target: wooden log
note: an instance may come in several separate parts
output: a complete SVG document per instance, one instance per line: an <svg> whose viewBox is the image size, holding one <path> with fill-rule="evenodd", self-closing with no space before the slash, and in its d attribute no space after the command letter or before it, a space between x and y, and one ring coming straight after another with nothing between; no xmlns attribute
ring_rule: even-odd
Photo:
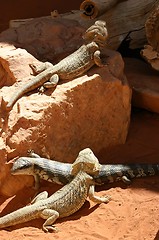
<svg viewBox="0 0 159 240"><path fill-rule="evenodd" d="M147 41L145 29L145 23L151 14L154 10L159 4L159 0L100 0L84 0L81 4L81 10L73 11L63 14L57 15L62 18L72 19L77 21L86 29L92 25L97 20L102 20L106 21L109 36L108 43L108 47L116 50L120 45L124 39L129 38L130 42L129 47L132 48L143 48L144 45L147 44ZM25 20L18 20L12 21L12 25L15 27L25 23L27 19ZM148 41L154 42L152 41L158 36L157 32L153 33L150 41L148 37ZM89 8L92 3L93 9ZM49 19L49 16L45 17Z"/></svg>
<svg viewBox="0 0 159 240"><path fill-rule="evenodd" d="M112 49L117 49L125 38L129 35L130 43L130 48L142 48L147 42L145 31L145 23L151 13L154 9L159 3L159 0L134 0L120 1L108 0L110 8L107 7L108 10L102 15L100 15L100 6L97 0L91 0L95 4L94 6L99 8L98 14L96 18L84 17L80 10L74 14L63 15L64 18L68 18L76 20L83 26L87 28L93 24L96 20L100 19L106 21L107 25L108 33L109 33L108 46Z"/></svg>
<svg viewBox="0 0 159 240"><path fill-rule="evenodd" d="M84 10L83 11L81 15L83 17L87 19L94 19L102 15L115 5L119 0L86 0L82 2L80 6L80 10Z"/></svg>

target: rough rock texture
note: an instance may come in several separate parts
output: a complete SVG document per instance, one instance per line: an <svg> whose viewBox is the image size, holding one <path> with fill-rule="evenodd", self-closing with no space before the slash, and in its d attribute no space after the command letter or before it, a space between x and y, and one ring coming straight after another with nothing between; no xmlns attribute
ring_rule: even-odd
<svg viewBox="0 0 159 240"><path fill-rule="evenodd" d="M9 188L9 189L13 190L13 184L12 179L12 177L10 182L7 175L9 174L10 170L11 164L7 163L9 149L7 145L7 131L8 131L7 127L8 123L7 119L4 119L4 113L3 109L4 99L7 98L9 99L13 93L13 92L8 89L8 85L9 86L15 83L15 85L19 83L22 79L25 80L25 78L29 79L32 72L28 64L34 62L38 63L40 62L36 59L24 49L17 48L13 45L12 45L5 43L0 43L0 83L1 91L4 91L2 95L0 97L0 107L1 105L0 112L0 186L2 186L4 181L4 179L6 179L5 184L10 187ZM14 190L16 191L20 186L24 186L24 183L22 181L18 181L18 179L14 179L15 186ZM24 176L24 182L26 181L28 184L32 182ZM16 182L18 182L18 188L16 186ZM16 115L13 117L16 118ZM12 183L10 186L11 181Z"/></svg>
<svg viewBox="0 0 159 240"><path fill-rule="evenodd" d="M159 52L159 38L158 34L159 28L159 4L157 4L157 5L149 16L145 23L145 29L146 35L148 42L153 48L155 50Z"/></svg>
<svg viewBox="0 0 159 240"><path fill-rule="evenodd" d="M3 55L3 67L8 75L8 69L14 75L18 70L18 74L14 76L14 81L19 81L11 86L5 86L1 89L0 94L3 98L1 106L1 123L2 139L5 141L8 160L18 156L26 155L28 149L32 149L41 155L65 162L72 162L75 158L80 150L86 147L90 147L95 153L106 147L125 143L129 125L130 118L131 98L131 90L127 84L126 79L123 73L124 64L120 54L112 51L105 51L105 58L102 60L107 61L108 66L102 68L96 67L92 68L86 75L68 82L61 81L55 90L49 89L46 93L41 95L36 91L25 96L19 99L18 104L14 105L13 109L8 116L5 112L5 105L12 93L16 90L18 86L26 81L30 78L30 71L28 71L28 62L36 60L24 50L16 49L11 48L12 56L7 52L6 59ZM1 187L2 194L10 195L14 194L18 188L22 188L22 182L14 188L8 188L8 183L14 179L6 177ZM14 65L14 72L12 72L12 65ZM18 63L23 61L23 66ZM26 59L25 63L22 59Z"/></svg>
<svg viewBox="0 0 159 240"><path fill-rule="evenodd" d="M129 83L133 91L132 100L132 104L137 107L143 108L153 112L159 113L159 73L151 68L148 64L140 60L131 58L124 58L125 66L125 72Z"/></svg>
<svg viewBox="0 0 159 240"><path fill-rule="evenodd" d="M90 201L85 203L81 210L73 215L64 219L58 220L55 225L59 228L59 232L53 233L44 233L41 229L44 220L38 219L12 227L8 231L4 229L0 231L0 239L3 240L51 240L56 239L61 240L65 239L70 240L78 239L79 240L159 240L159 230L158 226L159 218L159 179L158 176L141 179L135 179L129 187L125 187L123 183L119 184L115 183L100 187L96 187L99 196L111 194L112 200L107 204L96 205ZM141 111L139 111L132 114L131 122L128 137L126 142L123 146L113 147L111 150L105 149L99 154L97 156L101 162L114 163L142 162L153 163L158 162L159 123L159 115ZM35 192L32 188L25 188L17 194L14 198L6 199L0 196L0 202L3 203L0 207L1 215L2 216L23 206L29 203ZM57 186L43 181L40 190L40 192L48 189L50 194L57 190ZM23 180L22 175L19 181Z"/></svg>
<svg viewBox="0 0 159 240"><path fill-rule="evenodd" d="M158 35L159 29L159 5L157 5L157 6L152 12L148 18L145 24L145 29L147 40L149 45L145 45L144 48L141 52L141 54L146 61L156 70L159 71L159 33Z"/></svg>
<svg viewBox="0 0 159 240"><path fill-rule="evenodd" d="M82 34L84 30L78 22L74 20L64 19L59 18L57 19L53 19L45 17L46 18L40 18L34 19L30 21L25 24L20 26L17 28L12 28L5 31L0 34L0 42L6 41L12 43L17 47L24 48L35 57L43 61L53 61L55 62L72 52L82 44Z"/></svg>
<svg viewBox="0 0 159 240"><path fill-rule="evenodd" d="M146 45L145 44L144 49L141 50L141 54L144 59L150 64L152 68L158 71L159 71L159 52L153 49L154 48L150 45Z"/></svg>
<svg viewBox="0 0 159 240"><path fill-rule="evenodd" d="M27 78L27 81L30 77L32 73L31 67L30 69L29 64L34 63L32 62L39 64L37 63L41 63L24 49L18 48L17 48L13 45L8 44L0 43L0 74L1 76L0 87L7 86L9 86L17 82L17 83L21 81L23 79Z"/></svg>

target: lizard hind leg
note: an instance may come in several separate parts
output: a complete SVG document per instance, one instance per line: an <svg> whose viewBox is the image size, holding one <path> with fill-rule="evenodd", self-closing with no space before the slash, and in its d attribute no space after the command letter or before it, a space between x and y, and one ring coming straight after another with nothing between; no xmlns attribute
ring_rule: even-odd
<svg viewBox="0 0 159 240"><path fill-rule="evenodd" d="M121 178L123 182L127 184L127 185L131 184L131 180L126 176L125 175L121 177L123 178Z"/></svg>
<svg viewBox="0 0 159 240"><path fill-rule="evenodd" d="M31 204L33 204L37 202L45 199L48 198L48 192L44 191L40 193L38 195L32 199Z"/></svg>
<svg viewBox="0 0 159 240"><path fill-rule="evenodd" d="M46 219L46 220L43 225L43 230L46 232L53 231L57 231L57 229L54 225L53 227L53 223L57 220L58 217L59 219L59 213L56 211L52 209L44 209L41 214L41 216L40 214L41 218Z"/></svg>

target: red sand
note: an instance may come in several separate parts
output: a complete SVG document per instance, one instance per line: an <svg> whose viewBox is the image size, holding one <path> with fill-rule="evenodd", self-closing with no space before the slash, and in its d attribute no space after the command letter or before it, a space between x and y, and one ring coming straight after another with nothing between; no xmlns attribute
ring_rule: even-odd
<svg viewBox="0 0 159 240"><path fill-rule="evenodd" d="M3 230L0 231L0 240L51 240L56 239L61 240L65 239L70 240L95 240L99 239L104 240L159 240L159 178L157 176L140 179L135 179L131 185L132 186L127 187L122 183L109 184L109 185L96 188L98 195L112 195L112 200L107 204L96 205L90 201L86 202L82 209L73 215L63 220L57 221L55 225L59 228L59 232L55 233L45 233L40 229L44 220L40 219L25 223L18 226L11 227L9 231ZM134 162L159 163L159 115L150 113L143 111L137 111L132 114L130 129L127 141L125 145L116 147L114 149L104 150L98 156L101 162L118 163ZM0 210L2 210L1 216L23 206L29 202L34 193L33 189L25 189L14 198L9 200L0 197ZM43 182L40 191L47 190L51 193L57 189L57 186L53 187L52 183Z"/></svg>

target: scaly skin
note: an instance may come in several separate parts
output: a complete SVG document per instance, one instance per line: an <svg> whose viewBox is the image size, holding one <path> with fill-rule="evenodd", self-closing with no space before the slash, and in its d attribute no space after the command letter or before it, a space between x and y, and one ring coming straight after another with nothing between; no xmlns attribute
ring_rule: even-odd
<svg viewBox="0 0 159 240"><path fill-rule="evenodd" d="M72 79L78 77L86 72L95 64L100 67L104 66L103 65L100 58L100 48L104 46L108 37L108 34L105 21L97 20L95 24L84 33L83 37L88 44L84 44L76 51L62 60L57 64L53 66L51 63L44 63L40 65L39 69L41 69L40 73L31 65L33 70L38 74L32 80L25 84L15 92L9 101L6 107L6 110L10 111L17 100L21 97L26 93L31 91L39 87L43 86L47 88L55 87L60 79Z"/></svg>
<svg viewBox="0 0 159 240"><path fill-rule="evenodd" d="M59 162L40 157L40 156L33 154L32 157L21 157L16 160L13 164L11 171L13 175L33 175L35 179L35 185L37 189L39 185L39 178L42 179L59 184L66 184L74 178L71 174L72 164ZM129 183L130 179L155 175L159 175L159 164L108 164L106 165L101 165L98 176L94 176L94 180L96 184L102 184L109 183L117 181L123 181Z"/></svg>
<svg viewBox="0 0 159 240"><path fill-rule="evenodd" d="M34 77L32 81L30 81L23 86L15 92L9 101L6 107L7 110L10 111L17 100L21 97L26 93L31 91L43 85L48 88L51 87L55 87L60 79L72 79L77 77L85 73L86 72L95 64L100 67L104 66L101 61L100 56L99 46L96 42L92 42L85 45L83 45L76 51L62 60L57 64L53 66L48 67L48 68ZM50 80L49 84L47 82Z"/></svg>
<svg viewBox="0 0 159 240"><path fill-rule="evenodd" d="M26 206L20 209L5 216L0 218L0 228L2 228L26 222L31 220L34 219L42 217L43 219L44 212L47 210L53 209L59 213L59 217L65 217L70 215L78 210L84 203L87 196L89 183L92 178L93 177L91 177L85 173L79 173L75 178L70 184L66 185L61 189L52 195L48 198L41 200L38 201L32 204L33 205ZM79 193L78 190L81 189L83 190ZM46 231L45 227L42 228Z"/></svg>
<svg viewBox="0 0 159 240"><path fill-rule="evenodd" d="M92 153L91 149L85 149L80 152L78 157L74 163L73 162L71 174L75 175L74 179L69 183L56 192L54 194L47 198L47 191L40 194L32 201L32 205L26 206L20 209L5 216L0 218L0 228L2 228L14 225L35 219L40 217L46 219L45 223L43 225L43 230L46 231L55 230L55 227L53 225L57 218L62 218L70 215L74 213L81 208L85 201L88 195L90 199L97 203L103 203L101 202L107 203L110 199L107 197L99 197L94 195L94 184L93 177L89 175L96 175L99 171L100 165L96 157ZM84 159L83 156L87 156Z"/></svg>

